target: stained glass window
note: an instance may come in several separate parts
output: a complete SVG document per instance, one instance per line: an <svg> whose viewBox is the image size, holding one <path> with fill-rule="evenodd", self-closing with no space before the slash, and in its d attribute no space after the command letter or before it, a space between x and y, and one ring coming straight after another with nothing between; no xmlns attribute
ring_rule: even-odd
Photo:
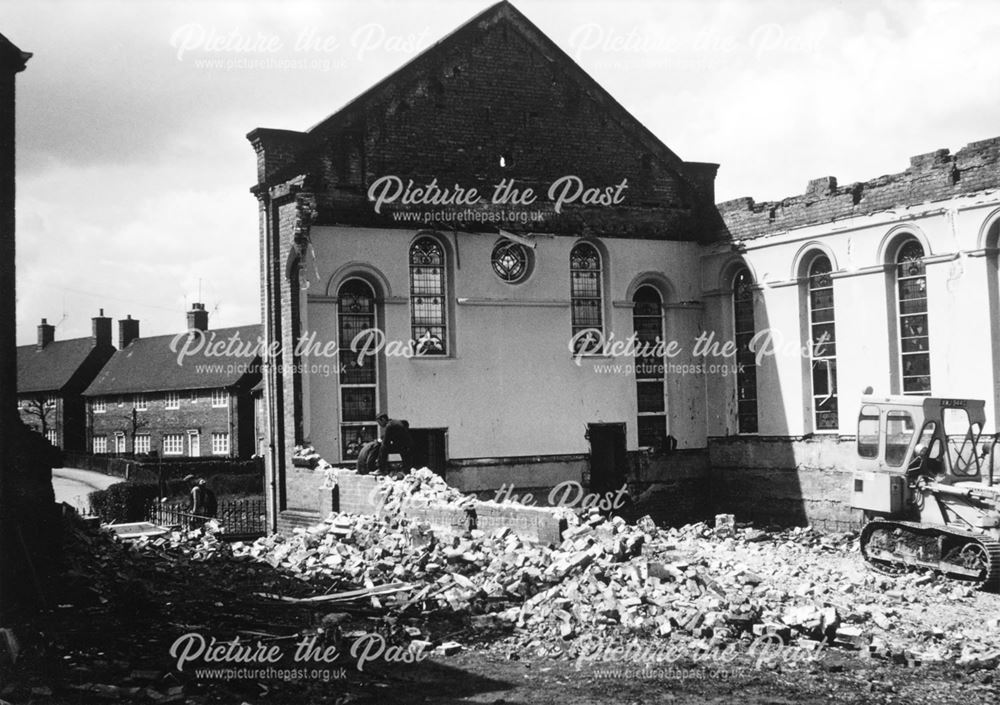
<svg viewBox="0 0 1000 705"><path fill-rule="evenodd" d="M441 245L431 237L424 237L417 240L410 249L411 330L414 349L419 355L447 355L447 316L445 254Z"/></svg>
<svg viewBox="0 0 1000 705"><path fill-rule="evenodd" d="M361 355L365 349L364 338L358 346L359 353L351 352L352 343L359 333L375 329L377 324L374 292L368 284L360 280L352 279L341 285L338 298L338 319L341 368L339 375L340 388L341 454L343 460L355 459L362 444L375 438L376 432L375 417L378 397L377 360L374 354Z"/></svg>
<svg viewBox="0 0 1000 705"><path fill-rule="evenodd" d="M496 244L492 252L491 261L495 273L503 280L510 283L515 283L524 279L528 272L528 254L526 249L523 245L504 239Z"/></svg>
<svg viewBox="0 0 1000 705"><path fill-rule="evenodd" d="M931 390L926 280L923 246L914 240L906 243L900 248L896 260L896 276L901 364L902 394L929 395Z"/></svg>
<svg viewBox="0 0 1000 705"><path fill-rule="evenodd" d="M570 258L572 325L572 334L577 343L577 351L595 352L603 333L602 298L602 263L600 255L595 247L588 243L579 243L572 249ZM586 337L580 334L586 331L593 331L593 336Z"/></svg>

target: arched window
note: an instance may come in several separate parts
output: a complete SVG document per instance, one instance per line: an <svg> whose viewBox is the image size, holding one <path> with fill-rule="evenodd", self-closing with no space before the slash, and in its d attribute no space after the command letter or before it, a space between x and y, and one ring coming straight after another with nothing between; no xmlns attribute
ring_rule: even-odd
<svg viewBox="0 0 1000 705"><path fill-rule="evenodd" d="M816 431L835 430L839 427L838 418L836 353L836 342L833 281L831 276L832 268L829 258L820 254L813 259L808 272L808 319L810 338L811 375L813 410L813 426Z"/></svg>
<svg viewBox="0 0 1000 705"><path fill-rule="evenodd" d="M421 237L411 245L409 262L410 266L411 334L415 352L419 355L447 355L447 325L446 262L445 253L441 245L432 237Z"/></svg>
<svg viewBox="0 0 1000 705"><path fill-rule="evenodd" d="M586 336L580 334L586 331L594 331L598 339L603 337L602 263L600 254L592 244L581 242L572 249L570 261L572 322L572 332L578 351L582 345L584 350L591 351L595 348L587 347Z"/></svg>
<svg viewBox="0 0 1000 705"><path fill-rule="evenodd" d="M923 247L917 240L909 240L899 248L896 258L896 278L901 384L903 394L929 395L931 391L931 378L930 374L926 279Z"/></svg>
<svg viewBox="0 0 1000 705"><path fill-rule="evenodd" d="M359 353L351 352L352 342L359 334L377 328L375 296L371 287L364 280L350 279L341 286L338 293L338 315L339 347L342 363L339 375L340 389L340 410L341 454L342 460L356 459L361 446L377 437L377 426L375 420L378 396L378 369L376 356L372 354L363 355L364 345L359 345Z"/></svg>
<svg viewBox="0 0 1000 705"><path fill-rule="evenodd" d="M757 373L755 354L750 348L750 344L755 334L753 283L749 270L743 268L734 276L733 289L734 332L737 349L736 354L737 427L739 433L756 433L758 429L757 391L756 382Z"/></svg>
<svg viewBox="0 0 1000 705"><path fill-rule="evenodd" d="M638 415L637 422L639 447L651 447L658 451L663 450L666 433L665 392L664 380L665 374L663 354L664 344L663 319L661 297L653 287L646 285L639 288L633 297L633 321L636 338L636 352L635 361Z"/></svg>

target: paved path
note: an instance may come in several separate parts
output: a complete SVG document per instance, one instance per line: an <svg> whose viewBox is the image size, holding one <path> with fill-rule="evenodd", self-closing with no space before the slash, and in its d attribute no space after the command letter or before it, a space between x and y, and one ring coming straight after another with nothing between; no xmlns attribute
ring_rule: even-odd
<svg viewBox="0 0 1000 705"><path fill-rule="evenodd" d="M53 486L56 502L65 502L84 511L88 508L87 496L92 490L105 489L112 484L123 481L120 478L86 470L71 468L57 468L52 470L53 476Z"/></svg>

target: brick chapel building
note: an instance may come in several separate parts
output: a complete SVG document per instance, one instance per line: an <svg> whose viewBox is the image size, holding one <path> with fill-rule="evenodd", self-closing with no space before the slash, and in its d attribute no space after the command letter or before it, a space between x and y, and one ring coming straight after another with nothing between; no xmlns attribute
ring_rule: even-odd
<svg viewBox="0 0 1000 705"><path fill-rule="evenodd" d="M247 136L256 152L264 350L263 409L271 523L318 516L321 476L291 463L294 446L309 442L332 464L351 464L361 444L375 435L378 410L411 422L417 462L434 468L463 491L484 492L509 483L524 491L573 480L595 489L686 480L742 514L845 526L857 520L847 505L860 391L987 397L991 428L1000 396L997 230L1000 213L1000 139L975 143L953 155L944 150L914 158L906 172L843 187L830 177L811 181L806 193L777 203L714 202L716 164L684 160L642 125L510 3L502 2L489 8L308 131L257 128ZM766 330L775 332L774 350L758 356ZM323 345L340 347L335 364ZM948 313L974 305L969 316Z"/></svg>

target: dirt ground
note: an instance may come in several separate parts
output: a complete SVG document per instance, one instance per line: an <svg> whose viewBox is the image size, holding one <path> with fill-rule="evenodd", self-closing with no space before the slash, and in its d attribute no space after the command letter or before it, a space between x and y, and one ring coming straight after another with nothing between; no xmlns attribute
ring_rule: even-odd
<svg viewBox="0 0 1000 705"><path fill-rule="evenodd" d="M983 659L962 665L955 658L928 663L896 653L834 647L812 650L755 641L749 633L726 652L690 650L697 640L649 635L616 639L601 634L600 649L585 647L586 633L565 640L546 633L482 623L472 615L438 610L410 611L393 615L369 600L332 608L314 603L274 602L259 593L310 596L316 588L266 563L225 554L199 556L170 549L137 550L90 531L74 530L69 546L73 556L60 583L47 586L49 606L14 625L22 648L17 662L0 671L0 699L12 705L82 703L298 704L303 703L499 703L550 704L619 703L751 703L755 705L794 703L1000 703L1000 671L995 660ZM978 593L952 598L948 587L929 582L898 591L877 579L869 588L897 607L885 636L898 636L914 647L935 641L1000 646L989 620L1000 615L1000 595ZM194 633L223 645L235 638L275 648L276 661L212 659L203 652L179 664L185 648L196 643ZM811 554L802 577L866 571L857 553L833 550ZM462 645L452 656L432 653L415 660L410 637L417 633L435 645L454 641ZM803 543L777 542L766 551L792 565L809 549ZM938 595L928 602L906 596L914 589ZM877 599L862 589L859 601Z"/></svg>

